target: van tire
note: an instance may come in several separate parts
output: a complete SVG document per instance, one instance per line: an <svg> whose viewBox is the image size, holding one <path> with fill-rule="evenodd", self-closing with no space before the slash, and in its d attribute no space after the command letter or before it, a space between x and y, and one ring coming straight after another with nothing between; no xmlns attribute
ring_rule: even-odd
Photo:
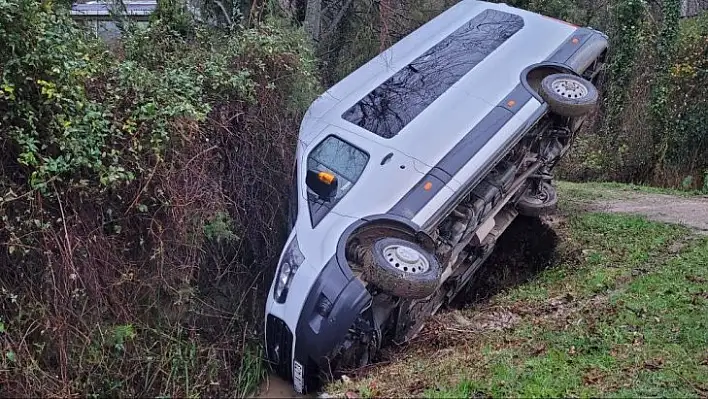
<svg viewBox="0 0 708 399"><path fill-rule="evenodd" d="M364 280L391 295L411 299L421 299L429 296L437 290L441 273L441 268L436 258L419 245L407 240L395 238L384 238L376 241L366 253L363 263L363 276Z"/></svg>
<svg viewBox="0 0 708 399"><path fill-rule="evenodd" d="M541 97L547 102L549 107L552 112L565 117L578 117L586 114L592 111L598 102L599 96L597 89L592 83L585 79L571 74L552 74L541 80L540 93Z"/></svg>
<svg viewBox="0 0 708 399"><path fill-rule="evenodd" d="M521 215L529 217L536 217L545 216L553 213L557 210L558 197L556 189L548 182L543 182L538 193L532 193L530 188L525 192L516 205L516 209Z"/></svg>

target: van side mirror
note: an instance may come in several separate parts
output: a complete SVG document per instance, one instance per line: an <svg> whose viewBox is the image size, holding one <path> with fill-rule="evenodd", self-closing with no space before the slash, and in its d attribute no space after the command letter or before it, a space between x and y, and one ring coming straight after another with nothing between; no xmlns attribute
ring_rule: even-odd
<svg viewBox="0 0 708 399"><path fill-rule="evenodd" d="M327 201L331 201L334 197L338 189L338 180L334 174L327 172L319 172L311 170L307 170L306 182L307 186L322 200Z"/></svg>

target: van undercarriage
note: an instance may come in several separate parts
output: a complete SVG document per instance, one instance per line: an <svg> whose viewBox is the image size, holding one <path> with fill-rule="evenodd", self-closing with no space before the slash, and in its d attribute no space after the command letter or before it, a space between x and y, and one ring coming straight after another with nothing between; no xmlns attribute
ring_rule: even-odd
<svg viewBox="0 0 708 399"><path fill-rule="evenodd" d="M367 282L364 265L373 242L380 237L398 237L412 239L407 232L386 223L374 224L359 231L349 239L346 249L347 260L355 275L361 279L372 297L372 301L357 318L343 342L328 356L329 366L321 370L331 379L335 371L360 367L372 362L382 345L390 343L401 344L410 340L421 330L427 318L449 303L464 290L476 272L492 252L498 239L520 212L517 206L520 200L544 194L544 189L550 187L553 168L570 147L581 121L549 113L541 119L479 183L466 189L465 194L440 221L426 230L442 269L439 284L434 294L422 299L408 299L392 295ZM533 217L553 209L555 202L544 204Z"/></svg>

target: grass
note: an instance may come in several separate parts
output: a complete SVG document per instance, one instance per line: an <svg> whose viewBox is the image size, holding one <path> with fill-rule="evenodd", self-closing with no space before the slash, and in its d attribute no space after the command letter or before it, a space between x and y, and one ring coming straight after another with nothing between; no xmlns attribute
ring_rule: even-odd
<svg viewBox="0 0 708 399"><path fill-rule="evenodd" d="M245 397L251 393L256 392L262 381L265 377L267 371L264 362L263 363L264 355L261 347L246 347L241 360L241 365L236 374L236 385L240 387L236 397Z"/></svg>
<svg viewBox="0 0 708 399"><path fill-rule="evenodd" d="M423 396L436 398L484 396L506 397L591 396L631 397L645 396L698 397L708 394L708 240L687 238L690 233L682 227L651 222L636 216L575 213L561 229L564 239L559 248L561 263L542 272L534 280L495 296L487 303L439 317L430 323L418 340L396 355L390 364L374 369L365 376L348 384L336 383L331 388L332 392L354 391L363 396ZM500 331L472 321L514 313L519 321Z"/></svg>

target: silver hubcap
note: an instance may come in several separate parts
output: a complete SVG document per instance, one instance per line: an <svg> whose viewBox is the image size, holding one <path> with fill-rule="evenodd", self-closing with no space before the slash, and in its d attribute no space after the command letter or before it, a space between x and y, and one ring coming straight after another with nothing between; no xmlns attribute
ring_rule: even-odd
<svg viewBox="0 0 708 399"><path fill-rule="evenodd" d="M426 258L421 253L414 249L406 246L398 245L389 245L384 250L384 255L387 261L392 266L406 273L418 274L426 272L429 270L429 264Z"/></svg>
<svg viewBox="0 0 708 399"><path fill-rule="evenodd" d="M588 89L581 83L575 80L562 78L553 81L552 85L552 89L557 93L562 96L567 98L576 99L585 97L588 93Z"/></svg>

